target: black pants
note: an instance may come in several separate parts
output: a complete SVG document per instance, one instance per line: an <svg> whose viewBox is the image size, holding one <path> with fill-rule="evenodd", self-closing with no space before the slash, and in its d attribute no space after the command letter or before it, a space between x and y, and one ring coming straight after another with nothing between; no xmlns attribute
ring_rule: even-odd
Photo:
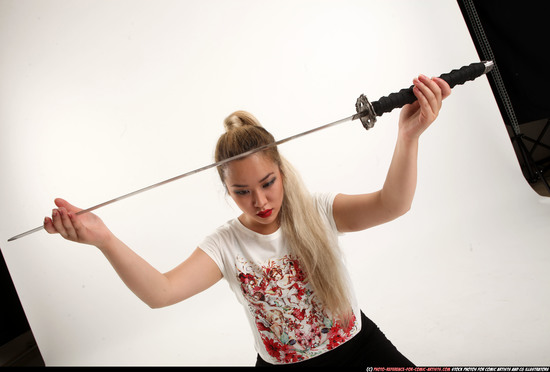
<svg viewBox="0 0 550 372"><path fill-rule="evenodd" d="M341 366L361 368L364 372L366 367L414 367L414 364L399 352L396 348L385 336L375 324L361 312L362 328L360 332L350 340L334 349L321 355L312 358L305 361L284 365L275 365L265 362L258 354L256 367L264 367L268 366L279 367L310 367L333 366Z"/></svg>

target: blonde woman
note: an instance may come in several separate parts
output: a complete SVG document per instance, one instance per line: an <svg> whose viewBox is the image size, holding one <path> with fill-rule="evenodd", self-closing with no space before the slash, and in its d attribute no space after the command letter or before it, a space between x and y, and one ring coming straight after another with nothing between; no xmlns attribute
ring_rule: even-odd
<svg viewBox="0 0 550 372"><path fill-rule="evenodd" d="M75 215L80 210L62 199L56 199L57 208L43 223L48 233L58 233L66 239L95 246L104 254L123 281L137 296L152 308L168 306L184 300L210 287L222 278L226 279L244 307L254 335L258 366L413 366L411 362L398 351L371 320L358 307L354 294L350 292L349 278L341 259L337 238L338 233L358 231L393 220L409 210L415 192L418 142L420 136L437 117L443 100L451 91L447 83L438 78L431 79L422 75L414 79L414 93L419 100L401 109L397 142L386 180L381 190L361 195L325 194L310 195L291 166L279 153L275 146L219 167L220 180L243 214L227 222L203 240L189 258L168 272L162 274L136 254L113 234L95 214ZM217 140L215 160L219 161L272 142L274 138L250 113L237 111L225 119L226 132Z"/></svg>

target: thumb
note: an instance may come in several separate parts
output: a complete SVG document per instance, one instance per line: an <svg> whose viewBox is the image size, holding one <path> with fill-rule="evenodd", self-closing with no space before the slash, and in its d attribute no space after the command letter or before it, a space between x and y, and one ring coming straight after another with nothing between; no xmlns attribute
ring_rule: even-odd
<svg viewBox="0 0 550 372"><path fill-rule="evenodd" d="M75 206L74 206L65 200L60 198L56 198L54 201L57 207L62 207L66 209L67 211L71 212L76 213L82 210L82 209Z"/></svg>

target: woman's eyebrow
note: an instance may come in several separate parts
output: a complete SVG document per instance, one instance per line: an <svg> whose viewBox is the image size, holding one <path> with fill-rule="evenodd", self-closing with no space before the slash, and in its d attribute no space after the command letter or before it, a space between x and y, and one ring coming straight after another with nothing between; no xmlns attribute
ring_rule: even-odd
<svg viewBox="0 0 550 372"><path fill-rule="evenodd" d="M263 182L267 179L272 175L275 173L273 172L272 172L268 174L259 181L258 182L258 183L262 183ZM236 188L243 187L248 187L248 185L234 184L233 183L232 187L238 187Z"/></svg>
<svg viewBox="0 0 550 372"><path fill-rule="evenodd" d="M272 175L275 173L272 172L268 174L263 178L259 181L258 182L258 183L262 183L263 182Z"/></svg>

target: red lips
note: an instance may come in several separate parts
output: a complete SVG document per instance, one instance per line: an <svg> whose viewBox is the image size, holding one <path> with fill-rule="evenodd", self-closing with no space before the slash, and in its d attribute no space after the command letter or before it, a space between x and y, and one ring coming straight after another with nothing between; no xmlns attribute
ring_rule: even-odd
<svg viewBox="0 0 550 372"><path fill-rule="evenodd" d="M257 213L257 215L261 218L267 218L272 215L273 209L269 209Z"/></svg>

